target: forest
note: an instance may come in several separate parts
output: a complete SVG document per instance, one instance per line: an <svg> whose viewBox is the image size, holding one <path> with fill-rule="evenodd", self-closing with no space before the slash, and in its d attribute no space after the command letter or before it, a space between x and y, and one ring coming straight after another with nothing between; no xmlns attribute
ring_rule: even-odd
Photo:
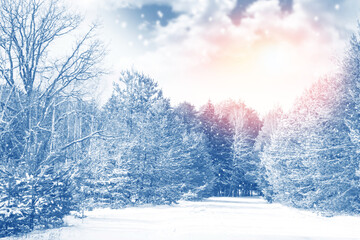
<svg viewBox="0 0 360 240"><path fill-rule="evenodd" d="M96 36L96 26L91 26L83 36L72 41L72 46L60 56L55 48L62 38L72 36L81 24L81 17L68 12L58 0L41 1L35 0L0 0L0 228L0 237L62 226L64 216L75 213L82 218L85 210L97 208L121 208L146 204L173 204L181 199L197 201L212 196L245 196L260 195L270 202L277 202L288 206L330 214L360 214L360 37L358 32L353 34L339 73L321 78L298 98L290 111L286 112L276 108L260 119L258 113L241 101L229 100L218 103L208 102L198 109L186 102L173 106L165 96L155 80L143 73L133 70L124 70L120 79L114 80L112 96L103 107L87 96L87 90L101 83L97 81L107 72L100 66L106 50Z"/></svg>

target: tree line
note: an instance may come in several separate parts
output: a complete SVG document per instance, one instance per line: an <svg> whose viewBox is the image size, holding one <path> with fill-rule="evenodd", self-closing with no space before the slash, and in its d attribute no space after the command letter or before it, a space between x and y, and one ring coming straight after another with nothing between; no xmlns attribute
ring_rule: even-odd
<svg viewBox="0 0 360 240"><path fill-rule="evenodd" d="M120 79L115 81L113 95L102 108L87 98L85 89L102 75L101 61L105 52L103 47L94 34L96 26L90 26L88 31L79 38L75 38L81 25L81 17L69 11L60 0L0 0L0 201L0 237L42 229L62 226L63 217L73 211L79 212L82 217L85 210L100 207L118 208L127 206L145 204L171 204L181 199L196 200L211 196L229 196L250 195L257 191L256 174L259 160L252 150L261 125L258 114L241 102L229 101L214 105L210 101L198 111L189 102L173 107L152 78L135 71L124 71ZM72 38L73 45L69 50L57 51L58 44Z"/></svg>
<svg viewBox="0 0 360 240"><path fill-rule="evenodd" d="M360 70L360 40L358 31L351 39L350 44L342 64L341 72L335 75L322 78L298 98L291 111L285 114L278 109L269 114L264 120L264 126L259 136L262 136L260 154L262 174L261 187L264 194L269 201L277 201L295 207L319 211L327 215L342 213L360 213L360 207L360 127L359 123L360 117L360 80L359 76Z"/></svg>

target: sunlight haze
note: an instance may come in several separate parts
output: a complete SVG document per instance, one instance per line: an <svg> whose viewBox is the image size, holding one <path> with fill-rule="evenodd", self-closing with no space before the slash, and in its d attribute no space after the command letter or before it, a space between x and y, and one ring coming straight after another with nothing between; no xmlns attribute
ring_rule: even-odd
<svg viewBox="0 0 360 240"><path fill-rule="evenodd" d="M118 78L122 70L133 68L146 74L158 81L165 94L174 104L187 101L200 107L209 100L216 102L228 99L240 99L263 115L278 104L286 109L290 108L295 98L320 77L336 72L338 64L353 30L356 25L357 7L360 3L353 0L312 2L304 0L284 1L273 0L243 1L239 0L215 1L165 1L159 0L143 1L139 0L133 1L126 0L118 1L88 1L82 0L75 4L79 4L89 20L97 19L102 22L101 36L108 45L109 56L107 62L111 72L102 88L101 102L105 102L111 92L111 81Z"/></svg>

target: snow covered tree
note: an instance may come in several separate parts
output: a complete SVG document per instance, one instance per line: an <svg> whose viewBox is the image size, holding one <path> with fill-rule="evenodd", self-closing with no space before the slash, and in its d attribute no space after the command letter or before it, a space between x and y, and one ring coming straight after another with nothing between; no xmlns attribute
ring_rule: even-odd
<svg viewBox="0 0 360 240"><path fill-rule="evenodd" d="M254 149L259 158L267 145L271 143L272 136L278 127L283 116L283 112L281 108L277 107L269 112L263 119L263 124L255 142ZM267 179L267 175L266 168L263 161L260 161L259 172L258 176L257 181L258 188L261 193L267 200L271 202L273 193L270 185Z"/></svg>
<svg viewBox="0 0 360 240"><path fill-rule="evenodd" d="M113 137L109 141L109 146L107 150L108 157L108 161L114 161L114 166L113 171L116 169L123 173L124 180L122 190L124 194L128 195L129 201L135 204L152 203L170 203L179 199L182 193L181 186L183 185L186 173L182 167L184 163L187 159L184 154L189 154L188 150L184 151L183 133L183 131L167 99L163 97L162 92L158 87L156 82L140 73L125 71L119 81L114 88L114 93L112 97L106 105L104 111L108 117L105 124L107 131L106 135Z"/></svg>
<svg viewBox="0 0 360 240"><path fill-rule="evenodd" d="M254 144L260 128L261 126L261 122L256 112L249 108L243 103L230 100L217 105L217 109L218 115L226 119L230 124L232 135L232 162L233 167L231 185L232 183L232 195L238 196L239 194L247 196L251 195L253 191L257 191L257 182L259 166L260 161L254 150Z"/></svg>
<svg viewBox="0 0 360 240"><path fill-rule="evenodd" d="M291 113L285 116L281 121L279 126L273 134L271 139L271 143L265 147L262 157L263 164L266 168L266 177L273 190L273 199L295 207L310 208L328 212L351 212L355 211L354 203L358 197L358 190L351 184L356 181L355 168L358 161L348 134L348 130L344 120L344 104L343 85L340 79L333 78L325 78L312 86L302 97L298 99Z"/></svg>
<svg viewBox="0 0 360 240"><path fill-rule="evenodd" d="M272 133L276 130L281 120L283 115L283 111L280 107L276 107L269 112L265 115L262 122L263 122L261 129L256 139L255 148L256 151L263 151L264 147L270 143L271 141L271 137Z"/></svg>
<svg viewBox="0 0 360 240"><path fill-rule="evenodd" d="M352 183L353 191L360 188L360 128L360 124L359 120L360 116L360 69L360 25L358 25L357 32L354 33L350 41L350 46L347 52L347 54L343 62L343 70L342 81L344 86L343 90L343 94L345 98L345 102L344 106L345 110L344 112L346 126L349 128L349 134L350 138L356 149L353 157L357 159L356 161L358 166L355 166L356 169L355 176ZM360 197L359 195L354 198L352 205L356 206L356 210L360 211Z"/></svg>
<svg viewBox="0 0 360 240"><path fill-rule="evenodd" d="M212 191L214 178L215 178L206 144L206 139L204 133L202 132L200 122L198 118L198 113L192 105L188 103L183 103L175 108L176 120L177 126L180 130L182 142L181 144L180 159L179 159L182 163L180 167L183 175L182 185L182 192L184 192L183 198L188 199L201 199L199 198L210 196Z"/></svg>
<svg viewBox="0 0 360 240"><path fill-rule="evenodd" d="M201 127L206 137L206 143L209 153L211 160L211 162L215 177L213 195L218 196L229 196L231 191L230 188L231 184L232 168L232 134L230 125L229 121L225 118L220 118L215 112L215 108L213 104L209 101L200 111L199 118L201 123Z"/></svg>
<svg viewBox="0 0 360 240"><path fill-rule="evenodd" d="M42 1L38 0L0 0L0 71L2 90L1 101L0 139L6 141L1 154L7 161L1 161L0 172L1 183L8 182L3 180L11 179L7 185L8 193L17 198L9 201L1 202L0 211L4 212L1 219L6 222L8 218L3 216L21 216L10 223L11 227L4 230L15 232L26 231L61 224L63 216L69 212L69 203L70 179L68 169L71 165L67 153L79 139L68 140L59 138L64 127L64 120L72 109L67 108L65 102L72 99L81 92L82 83L99 76L101 72L97 66L103 55L103 51L100 42L94 38L94 26L82 38L75 40L73 49L69 51L63 50L65 56L56 51L58 41L67 36L71 36L80 25L81 19L78 15L68 12L59 0ZM11 192L18 192L14 196ZM10 226L5 223L1 226Z"/></svg>

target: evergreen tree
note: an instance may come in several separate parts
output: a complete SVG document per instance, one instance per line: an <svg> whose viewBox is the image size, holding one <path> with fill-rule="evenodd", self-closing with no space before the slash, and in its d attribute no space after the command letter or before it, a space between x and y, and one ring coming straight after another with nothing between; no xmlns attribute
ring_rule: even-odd
<svg viewBox="0 0 360 240"><path fill-rule="evenodd" d="M326 78L313 85L297 102L292 112L282 119L279 126L272 136L270 144L266 146L262 156L263 165L266 167L267 179L271 185L274 192L274 199L283 203L296 207L317 209L321 211L332 212L351 212L356 211L355 203L357 198L357 191L352 184L356 180L355 167L358 161L354 152L354 148L351 143L345 123L343 109L345 103L342 82L335 79Z"/></svg>
<svg viewBox="0 0 360 240"><path fill-rule="evenodd" d="M240 194L246 196L251 195L253 191L257 191L257 180L259 177L259 167L260 161L254 149L255 140L261 127L261 123L256 112L249 108L247 108L245 104L241 102L235 102L231 100L222 103L217 106L218 115L224 118L229 122L232 135L232 162L233 167L231 185L232 183L232 195L238 196Z"/></svg>
<svg viewBox="0 0 360 240"><path fill-rule="evenodd" d="M179 199L181 195L181 188L185 178L182 166L188 159L184 157L184 146L182 130L170 105L168 100L164 98L161 91L153 80L137 72L124 72L119 84L115 85L115 90L112 97L105 107L106 115L109 117L106 123L107 135L111 135L114 137L111 141L107 150L109 159L114 162L112 172L117 169L124 174L125 184L125 189L127 189L130 201L135 204L152 203L170 203Z"/></svg>
<svg viewBox="0 0 360 240"><path fill-rule="evenodd" d="M203 106L200 112L199 118L201 122L202 131L203 131L206 137L206 143L209 153L215 177L214 187L213 191L213 195L218 196L222 196L224 195L229 196L231 193L232 160L232 134L230 124L226 118L221 118L215 113L215 109L212 103L210 101L204 106Z"/></svg>
<svg viewBox="0 0 360 240"><path fill-rule="evenodd" d="M272 136L278 127L281 120L283 116L283 112L281 108L275 108L266 115L263 120L263 124L261 129L257 137L255 142L254 149L257 155L261 158L261 155L267 145L268 146L272 140ZM264 161L260 161L259 171L259 175L257 179L257 184L259 189L264 197L270 202L272 201L273 193L271 186L267 180L268 178L266 170L266 166L264 166Z"/></svg>
<svg viewBox="0 0 360 240"><path fill-rule="evenodd" d="M177 127L180 128L182 141L181 146L181 158L182 164L180 167L183 173L182 190L184 193L184 198L189 199L197 199L210 196L213 187L214 175L208 152L206 145L206 139L201 129L200 122L198 118L198 114L194 107L188 103L182 103L175 109Z"/></svg>

